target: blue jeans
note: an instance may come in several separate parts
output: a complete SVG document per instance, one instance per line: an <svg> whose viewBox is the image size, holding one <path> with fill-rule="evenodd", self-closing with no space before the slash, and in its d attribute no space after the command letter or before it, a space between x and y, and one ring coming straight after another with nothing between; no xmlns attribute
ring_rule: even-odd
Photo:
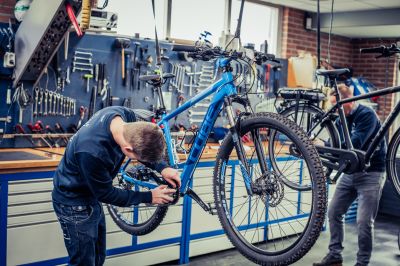
<svg viewBox="0 0 400 266"><path fill-rule="evenodd" d="M330 237L329 251L331 255L337 258L341 258L341 253L343 249L344 230L343 227L343 217L354 200L358 198L357 220L358 236L358 245L357 262L362 265L368 265L371 255L373 244L373 233L374 221L378 211L379 202L383 186L385 182L385 172L362 172L349 175L343 174L337 184L335 192L329 206L328 213L330 233Z"/></svg>
<svg viewBox="0 0 400 266"><path fill-rule="evenodd" d="M61 226L63 233L65 245L68 253L69 259L68 265L83 265L87 266L98 265L103 265L106 257L106 232L105 217L101 203L97 203L93 205L71 206L59 203L53 201L53 206L56 214Z"/></svg>

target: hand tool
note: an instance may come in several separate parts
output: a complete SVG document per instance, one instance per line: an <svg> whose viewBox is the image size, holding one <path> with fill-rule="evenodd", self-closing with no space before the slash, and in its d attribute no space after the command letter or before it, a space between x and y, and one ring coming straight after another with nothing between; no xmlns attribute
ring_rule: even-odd
<svg viewBox="0 0 400 266"><path fill-rule="evenodd" d="M67 30L66 34L65 32L64 45L64 60L66 61L68 58L69 42L69 30Z"/></svg>
<svg viewBox="0 0 400 266"><path fill-rule="evenodd" d="M89 107L88 115L88 119L90 119L95 112L96 106L96 102L97 90L96 86L93 86L90 100Z"/></svg>
<svg viewBox="0 0 400 266"><path fill-rule="evenodd" d="M26 133L21 124L17 124L16 126L15 124L15 132L18 134L23 134L25 135ZM32 145L35 146L35 143L33 141L31 136L24 136L25 138L29 140Z"/></svg>
<svg viewBox="0 0 400 266"><path fill-rule="evenodd" d="M98 86L99 78L99 72L100 64L95 64L94 73L94 81Z"/></svg>
<svg viewBox="0 0 400 266"><path fill-rule="evenodd" d="M78 62L78 60L88 61L86 62L91 63L92 63L92 58L90 57L84 57L74 56L73 61L74 62Z"/></svg>
<svg viewBox="0 0 400 266"><path fill-rule="evenodd" d="M0 117L0 122L2 122L11 123L12 119L11 116L6 116L8 117Z"/></svg>
<svg viewBox="0 0 400 266"><path fill-rule="evenodd" d="M42 129L40 125L37 123L36 122L34 126L30 123L26 126L30 129L31 133L35 134L39 134L42 133ZM41 136L40 139L44 141L42 142L46 142L44 143L51 148L52 148L52 146L45 138Z"/></svg>
<svg viewBox="0 0 400 266"><path fill-rule="evenodd" d="M100 63L99 66L99 75L97 85L97 94L100 95L102 90L104 77L104 69L103 64Z"/></svg>
<svg viewBox="0 0 400 266"><path fill-rule="evenodd" d="M70 84L70 67L68 66L66 70L66 77L65 82L68 84Z"/></svg>
<svg viewBox="0 0 400 266"><path fill-rule="evenodd" d="M62 95L60 95L60 114L63 116L65 116L64 103L64 96Z"/></svg>
<svg viewBox="0 0 400 266"><path fill-rule="evenodd" d="M89 93L90 78L91 80L93 77L93 75L91 74L85 74L84 77L87 81L85 82L87 82L86 87L86 92Z"/></svg>
<svg viewBox="0 0 400 266"><path fill-rule="evenodd" d="M125 79L125 49L129 48L130 46L130 40L126 38L116 38L114 42L114 46L121 49L121 67L122 79Z"/></svg>
<svg viewBox="0 0 400 266"><path fill-rule="evenodd" d="M125 69L123 70L125 73L125 77L123 80L123 86L128 86L131 88L132 83L130 79L132 66L131 63L131 57L132 51L128 50L125 50Z"/></svg>
<svg viewBox="0 0 400 266"><path fill-rule="evenodd" d="M81 106L79 110L80 114L80 118L78 122L77 127L79 129L81 127L83 119L84 119L85 115L86 111L87 113L87 108L83 106Z"/></svg>
<svg viewBox="0 0 400 266"><path fill-rule="evenodd" d="M90 68L86 68L76 67L74 66L72 70L72 72L75 72L76 70L86 72L86 71L90 73L91 74L93 74L93 70L92 68L88 69Z"/></svg>
<svg viewBox="0 0 400 266"><path fill-rule="evenodd" d="M190 110L188 112L190 117L191 116L198 116L202 115L202 116L206 115L207 112L205 111L196 111Z"/></svg>
<svg viewBox="0 0 400 266"><path fill-rule="evenodd" d="M6 102L6 104L9 105L12 103L11 98L11 89L9 86L7 89Z"/></svg>
<svg viewBox="0 0 400 266"><path fill-rule="evenodd" d="M46 89L45 88L44 97L44 111L43 115L46 116L47 116L48 112L48 95L49 91Z"/></svg>
<svg viewBox="0 0 400 266"><path fill-rule="evenodd" d="M102 64L102 79L103 77L102 86L101 95L103 95L103 91L104 89L107 93L107 86L109 83L107 79L107 77L106 64Z"/></svg>
<svg viewBox="0 0 400 266"><path fill-rule="evenodd" d="M73 62L73 68L77 69L78 68L82 66L89 67L89 68L93 68L93 64L91 63L75 62Z"/></svg>
<svg viewBox="0 0 400 266"><path fill-rule="evenodd" d="M53 92L51 91L49 91L48 104L48 115L53 115L52 108L52 104Z"/></svg>
<svg viewBox="0 0 400 266"><path fill-rule="evenodd" d="M37 87L33 90L35 90L35 105L34 109L33 116L37 116L38 114L38 109L39 93L39 88Z"/></svg>
<svg viewBox="0 0 400 266"><path fill-rule="evenodd" d="M63 99L63 95L59 95L58 104L59 111L59 115L63 115L63 103L62 105Z"/></svg>
<svg viewBox="0 0 400 266"><path fill-rule="evenodd" d="M201 123L205 120L203 119L195 119L189 118L189 122L190 124L197 123Z"/></svg>
<svg viewBox="0 0 400 266"><path fill-rule="evenodd" d="M39 111L39 115L42 116L43 114L43 101L44 101L43 97L44 99L43 95L43 91L44 90L40 89L39 94L40 95L39 98L40 107Z"/></svg>
<svg viewBox="0 0 400 266"><path fill-rule="evenodd" d="M202 103L197 103L197 105L196 103L194 107L207 107L208 109L209 105L210 104Z"/></svg>
<svg viewBox="0 0 400 266"><path fill-rule="evenodd" d="M54 127L56 132L59 133L63 134L67 132L64 129L60 124L61 123L56 122ZM63 139L66 145L68 144L68 138L66 136L62 136Z"/></svg>
<svg viewBox="0 0 400 266"><path fill-rule="evenodd" d="M57 109L56 114L59 115L61 114L60 104L61 96L58 92L56 95L57 103L56 101L56 105Z"/></svg>
<svg viewBox="0 0 400 266"><path fill-rule="evenodd" d="M75 55L80 55L78 54L85 55L89 55L91 57L94 55L90 52L86 52L77 50L73 53L75 53Z"/></svg>

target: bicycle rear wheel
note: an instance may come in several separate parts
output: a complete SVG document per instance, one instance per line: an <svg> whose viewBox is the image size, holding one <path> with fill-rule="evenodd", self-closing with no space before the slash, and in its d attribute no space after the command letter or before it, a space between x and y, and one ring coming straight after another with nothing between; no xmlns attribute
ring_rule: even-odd
<svg viewBox="0 0 400 266"><path fill-rule="evenodd" d="M326 120L323 124L319 124L319 119L324 113L322 110L314 106L310 105L300 104L297 109L295 105L284 109L280 114L293 121L307 132L309 138L317 138L323 141L328 146L336 148L340 148L340 141L338 131L332 120ZM277 158L283 155L284 149L274 149L274 147L270 146L270 150L271 162L276 171L280 172L284 177L285 175L284 170L275 158ZM309 184L305 184L301 185L297 183L294 183L290 180L283 179L284 183L288 186L294 189L305 190L309 189ZM324 166L324 171L327 177L331 174L332 170ZM271 138L281 138L278 134L271 132ZM310 131L316 123L317 125L314 130ZM271 141L270 144L271 145L277 142ZM280 140L283 144L283 140Z"/></svg>
<svg viewBox="0 0 400 266"><path fill-rule="evenodd" d="M392 182L394 189L400 199L400 143L400 129L398 129L392 138L389 144L387 155L386 166L387 173L390 181Z"/></svg>
<svg viewBox="0 0 400 266"><path fill-rule="evenodd" d="M247 135L246 160L250 165L250 175L253 194L249 195L246 191L242 173L237 163L231 134L226 137L218 153L214 173L214 197L220 222L232 244L246 257L256 263L267 265L288 265L298 260L310 250L318 237L322 228L325 216L327 199L325 181L322 166L316 150L301 128L288 119L276 114L268 113L257 113L243 119L240 124L240 132L241 136ZM291 178L306 179L312 184L311 189L307 191L301 191L293 190L284 186L282 180L282 175L271 167L268 149L268 145L271 129L283 135L297 149L301 162L295 158L295 162L291 167ZM254 132L258 132L268 168L266 172L262 172L260 165L260 159L255 149L253 140Z"/></svg>
<svg viewBox="0 0 400 266"><path fill-rule="evenodd" d="M160 206L144 203L134 206L122 207L106 204L111 217L118 227L124 231L132 235L145 235L157 228L164 218L168 209L168 206ZM114 187L124 190L139 191L148 191L148 188L136 185L130 182L122 176L118 176L113 181ZM132 180L136 180L136 176L133 174L129 175ZM127 171L131 173L135 171ZM144 167L140 168L144 170Z"/></svg>

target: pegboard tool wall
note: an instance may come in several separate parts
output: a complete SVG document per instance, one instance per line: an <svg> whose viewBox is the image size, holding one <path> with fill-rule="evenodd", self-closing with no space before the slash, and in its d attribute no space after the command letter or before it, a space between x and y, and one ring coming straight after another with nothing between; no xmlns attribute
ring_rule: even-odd
<svg viewBox="0 0 400 266"><path fill-rule="evenodd" d="M110 95L113 100L111 105L123 105L124 100L129 99L129 107L133 108L152 109L158 105L158 99L150 85L140 82L140 89L137 88L138 72L134 72L135 76L132 86L128 83L124 86L121 70L121 48L116 47L115 40L120 36L101 34L87 33L81 39L71 32L69 38L67 61L65 58L63 43L59 50L49 65L47 73L43 75L37 86L44 90L53 91L75 100L75 113L68 116L62 115L35 115L35 109L40 110L39 106L35 108L35 90L30 83L23 83L32 98L31 104L23 111L21 124L27 133L29 130L27 124L35 124L39 119L44 126L49 125L52 129L57 122L65 129L77 124L80 119L79 107L89 108L93 86L98 85L94 78L89 80L89 92L87 92L87 80L84 75L90 73L86 71L74 70L74 57L89 57L88 54L75 54L76 52L91 53L91 65L104 64L106 69L106 76ZM191 81L189 76L181 73L207 71L213 69L213 62L196 61L196 70L193 67L194 62L182 61L175 52L171 52L171 43L159 42L165 56L163 63L163 71L183 76L178 85L177 77L164 85L163 89L166 105L173 109L178 106L178 96L182 95L185 99L189 98L189 84L193 81L192 96L196 95L196 90L201 89L201 75L196 73ZM125 53L133 57L136 53L137 60L141 65L140 74L152 74L155 68L155 45L153 40L128 38L131 46L125 49ZM183 125L188 128L191 123L200 124L202 120L202 114L207 108L207 103L194 108L193 117L188 119L189 112L181 113L176 121L172 119L171 126L175 123ZM2 81L0 85L0 98L3 103L0 104L0 117L6 116L10 105L5 104L8 82ZM15 102L10 109L11 111L12 122L7 124L6 133L14 133L15 125L19 123L19 107ZM70 83L66 83L62 89L57 85L59 76L65 79L68 67L70 71L69 77ZM19 146L11 139L4 139L0 147L12 147ZM97 95L96 106L96 111L102 108L102 96ZM256 104L263 99L254 96L251 104ZM86 111L82 123L86 122L88 117ZM140 43L139 48L135 54L136 43ZM225 123L219 118L217 125ZM29 142L25 141L23 145L31 146ZM0 122L0 128L4 128L4 124ZM269 81L271 88L273 81ZM147 63L148 58L153 59ZM129 66L130 62L124 62ZM205 89L207 84L202 88Z"/></svg>

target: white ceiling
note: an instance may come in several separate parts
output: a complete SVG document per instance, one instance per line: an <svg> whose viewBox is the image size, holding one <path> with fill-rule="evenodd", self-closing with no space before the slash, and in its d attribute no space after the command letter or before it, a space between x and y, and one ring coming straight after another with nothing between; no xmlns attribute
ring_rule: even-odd
<svg viewBox="0 0 400 266"><path fill-rule="evenodd" d="M400 25L392 25L390 26L379 26L357 27L345 27L332 30L333 35L334 34L351 38L400 38ZM326 32L330 31L327 29L321 29L321 31Z"/></svg>
<svg viewBox="0 0 400 266"><path fill-rule="evenodd" d="M387 9L400 7L400 0L334 0L334 12L358 11L365 10ZM317 0L263 0L261 1L279 5L283 6L287 6L307 11L316 12L317 8ZM322 13L329 13L331 9L332 0L320 0L320 9Z"/></svg>
<svg viewBox="0 0 400 266"><path fill-rule="evenodd" d="M343 36L353 38L396 38L400 37L400 25L369 26L369 27L362 26L354 27L345 27L335 28L334 23L333 25L332 33ZM339 12L363 11L368 10L376 10L400 8L400 0L334 0L334 8L333 6L334 13ZM298 9L312 12L316 12L317 8L317 0L261 0L261 1L282 6L286 6ZM320 7L321 13L330 13L331 10L332 0L320 0ZM321 31L325 32L329 32L329 28L321 28Z"/></svg>

